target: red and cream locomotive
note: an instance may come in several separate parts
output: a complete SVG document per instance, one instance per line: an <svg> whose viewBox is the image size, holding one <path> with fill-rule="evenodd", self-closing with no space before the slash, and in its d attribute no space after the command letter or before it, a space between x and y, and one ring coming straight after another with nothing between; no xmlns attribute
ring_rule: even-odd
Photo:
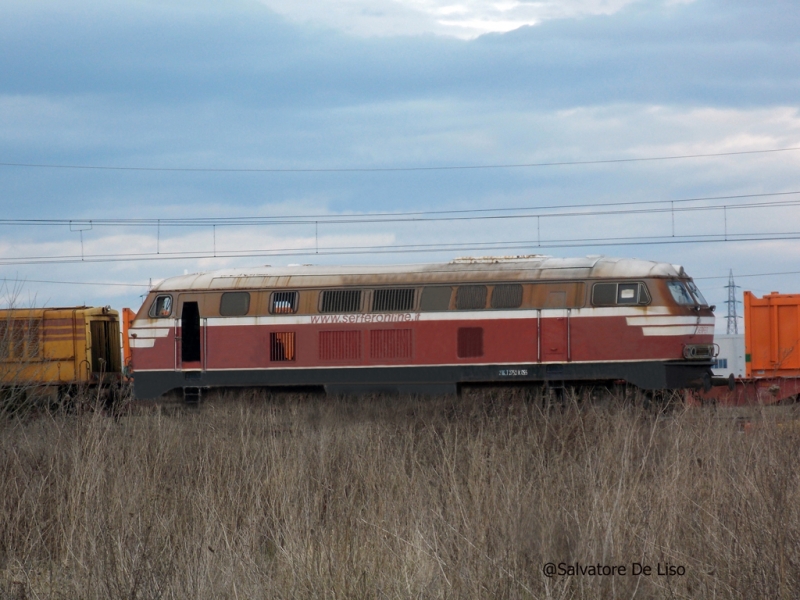
<svg viewBox="0 0 800 600"><path fill-rule="evenodd" d="M680 266L634 259L524 256L457 259L449 263L387 266L315 266L265 267L184 275L168 279L153 288L129 328L136 397L153 398L172 390L265 386L323 386L328 393L394 392L411 393L455 393L461 384L498 382L603 383L624 381L644 389L670 389L701 386L709 376L715 348L713 310Z"/></svg>

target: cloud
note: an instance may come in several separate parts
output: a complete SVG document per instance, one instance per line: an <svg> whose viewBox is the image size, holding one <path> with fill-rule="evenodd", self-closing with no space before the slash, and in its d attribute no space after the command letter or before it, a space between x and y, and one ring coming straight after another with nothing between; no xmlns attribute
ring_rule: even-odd
<svg viewBox="0 0 800 600"><path fill-rule="evenodd" d="M326 109L382 102L468 98L549 108L628 102L699 104L738 106L793 103L800 93L796 55L796 31L800 26L800 12L787 10L778 3L753 4L715 0L668 6L658 1L616 2L567 2L559 9L583 18L543 20L540 25L464 41L442 36L356 38L334 29L323 30L288 21L258 3L215 5L194 12L125 3L92 7L92 19L86 19L80 3L67 2L51 12L13 5L0 11L0 94L17 95L104 96L119 108L119 117L142 108L211 105L234 116L239 107ZM432 7L457 7L440 18L467 22L496 4L404 4L384 0L403 14L432 14ZM491 9L498 15L520 10L553 10L562 3L509 3L510 10ZM304 2L281 2L284 11ZM314 1L312 13L326 14ZM613 15L594 15L605 10Z"/></svg>
<svg viewBox="0 0 800 600"><path fill-rule="evenodd" d="M260 0L270 9L295 22L314 24L337 29L359 36L389 36L435 34L465 39L471 39L487 33L502 33L554 19L573 18L590 15L613 14L637 0L546 0L537 2L508 0L502 1L470 0L297 0L290 2L279 0Z"/></svg>
<svg viewBox="0 0 800 600"><path fill-rule="evenodd" d="M656 1L532 3L374 2L370 14L357 2L332 4L282 3L273 10L256 2L70 2L7 2L0 9L0 162L214 168L427 167L689 154L799 145L797 35L800 15L789 3L705 0L687 4ZM46 170L0 167L0 204L5 218L72 218L229 216L537 206L664 199L798 189L798 153L680 161L535 169L360 173L230 173ZM793 241L732 245L662 245L545 249L560 255L602 252L681 262L694 274L726 274L728 269L792 270ZM322 228L325 239L391 239L406 244L440 241L533 239L532 220L507 223L407 224ZM223 264L260 264L245 258L231 262L184 261L2 268L0 275L44 279L140 281ZM654 236L672 225L662 218L598 218L591 220L552 219L544 224L542 235L563 237L635 231ZM74 253L78 235L66 229L4 228L2 255L39 252ZM776 231L782 226L800 230L794 212L772 209L731 214L731 228ZM85 234L86 244L115 250L153 247L153 230L104 231ZM310 231L297 227L261 231L258 244L239 231L229 240L243 248L309 242ZM306 259L330 263L450 259L454 252L424 254L335 256ZM722 232L719 213L677 215L676 226L682 232ZM53 288L53 297L98 303L118 288ZM209 231L164 231L165 244L206 248ZM467 39L494 27L502 29L531 21L538 25ZM799 279L763 283L764 287L800 290ZM286 256L269 262L307 262Z"/></svg>

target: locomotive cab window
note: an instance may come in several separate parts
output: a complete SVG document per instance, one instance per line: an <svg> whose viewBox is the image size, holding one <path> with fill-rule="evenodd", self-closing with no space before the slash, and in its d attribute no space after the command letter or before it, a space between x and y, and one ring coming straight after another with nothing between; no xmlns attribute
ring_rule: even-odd
<svg viewBox="0 0 800 600"><path fill-rule="evenodd" d="M592 305L597 306L634 305L644 305L650 303L650 296L645 284L640 282L633 283L595 283L592 289Z"/></svg>
<svg viewBox="0 0 800 600"><path fill-rule="evenodd" d="M250 300L250 292L226 292L222 294L220 304L220 316L243 316L247 314L249 310Z"/></svg>
<svg viewBox="0 0 800 600"><path fill-rule="evenodd" d="M693 281L689 280L690 281L686 281L686 285L689 289L691 293L694 297L698 304L702 306L707 306L708 304L704 297L696 286Z"/></svg>
<svg viewBox="0 0 800 600"><path fill-rule="evenodd" d="M153 318L161 318L170 317L172 313L173 301L171 295L160 295L156 297L148 315Z"/></svg>
<svg viewBox="0 0 800 600"><path fill-rule="evenodd" d="M667 284L670 292L675 302L681 305L692 305L695 303L684 284L678 281L669 281Z"/></svg>
<svg viewBox="0 0 800 600"><path fill-rule="evenodd" d="M270 306L270 314L292 314L297 312L298 306L298 291L286 291L284 292L273 292L271 297Z"/></svg>

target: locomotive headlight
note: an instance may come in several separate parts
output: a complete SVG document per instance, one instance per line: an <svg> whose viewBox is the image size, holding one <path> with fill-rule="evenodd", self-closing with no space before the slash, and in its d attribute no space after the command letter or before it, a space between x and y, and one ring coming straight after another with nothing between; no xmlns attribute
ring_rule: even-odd
<svg viewBox="0 0 800 600"><path fill-rule="evenodd" d="M685 359L692 360L709 360L715 358L717 355L719 350L717 344L686 344L683 348L683 355Z"/></svg>

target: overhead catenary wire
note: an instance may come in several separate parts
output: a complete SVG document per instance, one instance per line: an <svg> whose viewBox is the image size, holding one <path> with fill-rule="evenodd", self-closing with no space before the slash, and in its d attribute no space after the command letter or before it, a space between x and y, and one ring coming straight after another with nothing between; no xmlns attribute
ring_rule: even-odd
<svg viewBox="0 0 800 600"><path fill-rule="evenodd" d="M676 208L674 204L719 200L738 200L787 196L800 194L800 190L792 191L688 198L671 200L632 201L613 203L587 203L567 205L552 205L536 207L465 209L450 211L428 211L331 215L253 216L239 217L139 218L29 219L0 219L0 226L69 226L73 228L78 224L109 227L113 226L154 227L159 231L163 227L193 227L342 224L482 220L570 217L659 213L673 213L714 210L790 206L800 204L800 200L777 200L736 204L708 204L697 206L680 206ZM524 212L575 208L603 209L597 210L549 212ZM619 210L613 208L625 206L644 206L648 208L627 208ZM486 213L516 211L515 214L503 214L495 215ZM670 205L661 207L653 207L658 204Z"/></svg>
<svg viewBox="0 0 800 600"><path fill-rule="evenodd" d="M113 171L232 173L354 173L387 172L442 171L504 169L611 164L679 160L787 152L800 150L800 146L792 147L754 150L660 156L563 161L553 161L474 165L460 165L401 167L324 167L302 168L280 168L276 167L262 168L189 167L157 167L101 165L59 164L14 162L0 162L0 167Z"/></svg>
<svg viewBox="0 0 800 600"><path fill-rule="evenodd" d="M118 282L106 282L84 281L66 281L50 280L30 279L22 277L17 278L7 277L0 279L4 283L10 282L15 284L36 283L53 284L74 285L93 286L110 287L134 287L136 288L149 287L149 284L124 283Z"/></svg>
<svg viewBox="0 0 800 600"><path fill-rule="evenodd" d="M231 251L216 251L216 255L209 251L92 254L61 256L16 257L0 259L0 266L31 264L54 264L77 263L122 262L216 258L233 258L279 256L335 255L380 254L396 254L430 252L446 252L472 250L523 250L527 252L551 248L595 247L705 243L724 243L775 240L800 240L800 231L764 234L760 233L728 234L727 238L722 234L679 236L661 238L652 236L605 238L591 238L537 241L530 240L434 244L419 244L399 245L304 248L254 249Z"/></svg>

